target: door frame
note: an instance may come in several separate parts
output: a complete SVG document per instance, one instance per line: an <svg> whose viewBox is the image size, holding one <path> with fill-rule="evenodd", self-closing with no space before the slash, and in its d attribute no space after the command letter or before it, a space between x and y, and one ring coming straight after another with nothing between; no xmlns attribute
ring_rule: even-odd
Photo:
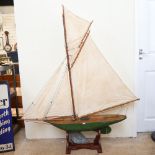
<svg viewBox="0 0 155 155"><path fill-rule="evenodd" d="M139 91L140 93L139 86L139 82L138 84L139 78L139 69L138 71L139 67L139 49L143 48L139 45L139 30L140 32L139 28L140 22L139 20L141 12L142 13L139 5L141 4L143 0L135 0L134 4L135 6L134 12L135 12L134 24L135 32L135 50L134 54L135 52L134 56L135 55L134 59L135 63L134 68L134 90L137 97L139 96ZM136 128L137 132L141 132L143 130L141 129L140 129L138 121L139 121L139 117L140 113L139 114L140 106L136 105L141 103L140 102L140 101L135 104L136 122Z"/></svg>
<svg viewBox="0 0 155 155"><path fill-rule="evenodd" d="M134 78L135 94L138 96L140 96L140 91L141 91L140 87L140 83L139 82L140 78L139 65L140 67L139 53L140 49L143 49L145 52L147 48L147 39L145 42L145 36L147 36L147 22L144 21L147 20L147 7L145 6L145 2L147 6L147 1L145 0L135 0L135 59ZM146 131L142 124L138 122L142 121L141 120L140 118L142 114L141 111L142 113L143 103L142 105L140 100L139 103L137 103L135 107L136 119L137 132L146 132ZM143 19L141 18L142 16L143 18ZM142 32L144 33L141 33Z"/></svg>

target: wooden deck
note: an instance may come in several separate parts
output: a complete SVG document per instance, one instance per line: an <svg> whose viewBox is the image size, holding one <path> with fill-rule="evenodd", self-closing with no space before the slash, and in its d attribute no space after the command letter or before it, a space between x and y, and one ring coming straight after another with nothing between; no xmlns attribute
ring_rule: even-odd
<svg viewBox="0 0 155 155"><path fill-rule="evenodd" d="M84 123L99 122L109 122L122 120L126 118L126 116L124 115L117 115L113 114L110 114L106 115L92 115L85 117L81 118L77 118L75 121L72 116L67 116L56 118L52 118L50 117L46 118L46 120L45 121L57 124L80 124Z"/></svg>

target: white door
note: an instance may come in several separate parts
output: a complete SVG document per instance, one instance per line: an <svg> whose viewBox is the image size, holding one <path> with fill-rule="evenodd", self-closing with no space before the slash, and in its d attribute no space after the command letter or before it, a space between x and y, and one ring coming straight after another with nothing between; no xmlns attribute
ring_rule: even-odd
<svg viewBox="0 0 155 155"><path fill-rule="evenodd" d="M137 11L137 18L136 23L137 21L137 75L137 81L136 79L137 86L137 90L140 101L137 105L137 124L138 130L139 132L150 131L155 131L155 0L137 0L136 9L137 7L136 13Z"/></svg>

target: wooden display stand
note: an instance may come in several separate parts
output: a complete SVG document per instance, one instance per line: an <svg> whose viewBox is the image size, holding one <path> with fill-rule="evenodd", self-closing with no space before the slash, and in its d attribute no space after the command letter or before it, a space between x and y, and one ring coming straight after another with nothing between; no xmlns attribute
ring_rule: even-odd
<svg viewBox="0 0 155 155"><path fill-rule="evenodd" d="M100 133L100 132L98 129L97 134L94 140L93 141L93 142L82 144L78 144L71 142L70 143L69 136L70 133L68 131L66 134L66 154L70 154L71 152L71 150L86 149L97 150L98 153L102 153L102 148L100 142L100 136L101 138Z"/></svg>

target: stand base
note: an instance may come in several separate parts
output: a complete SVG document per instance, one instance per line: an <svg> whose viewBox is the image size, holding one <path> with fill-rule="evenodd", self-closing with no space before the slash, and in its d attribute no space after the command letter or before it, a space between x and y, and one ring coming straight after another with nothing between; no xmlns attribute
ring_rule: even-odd
<svg viewBox="0 0 155 155"><path fill-rule="evenodd" d="M67 142L66 147L66 154L70 154L71 152L71 150L86 149L97 150L98 153L102 153L102 148L100 143L100 139L101 135L100 137L100 131L97 131L97 134L95 138L92 143L78 144L74 143L69 141L69 132L65 134L67 134L66 137Z"/></svg>

